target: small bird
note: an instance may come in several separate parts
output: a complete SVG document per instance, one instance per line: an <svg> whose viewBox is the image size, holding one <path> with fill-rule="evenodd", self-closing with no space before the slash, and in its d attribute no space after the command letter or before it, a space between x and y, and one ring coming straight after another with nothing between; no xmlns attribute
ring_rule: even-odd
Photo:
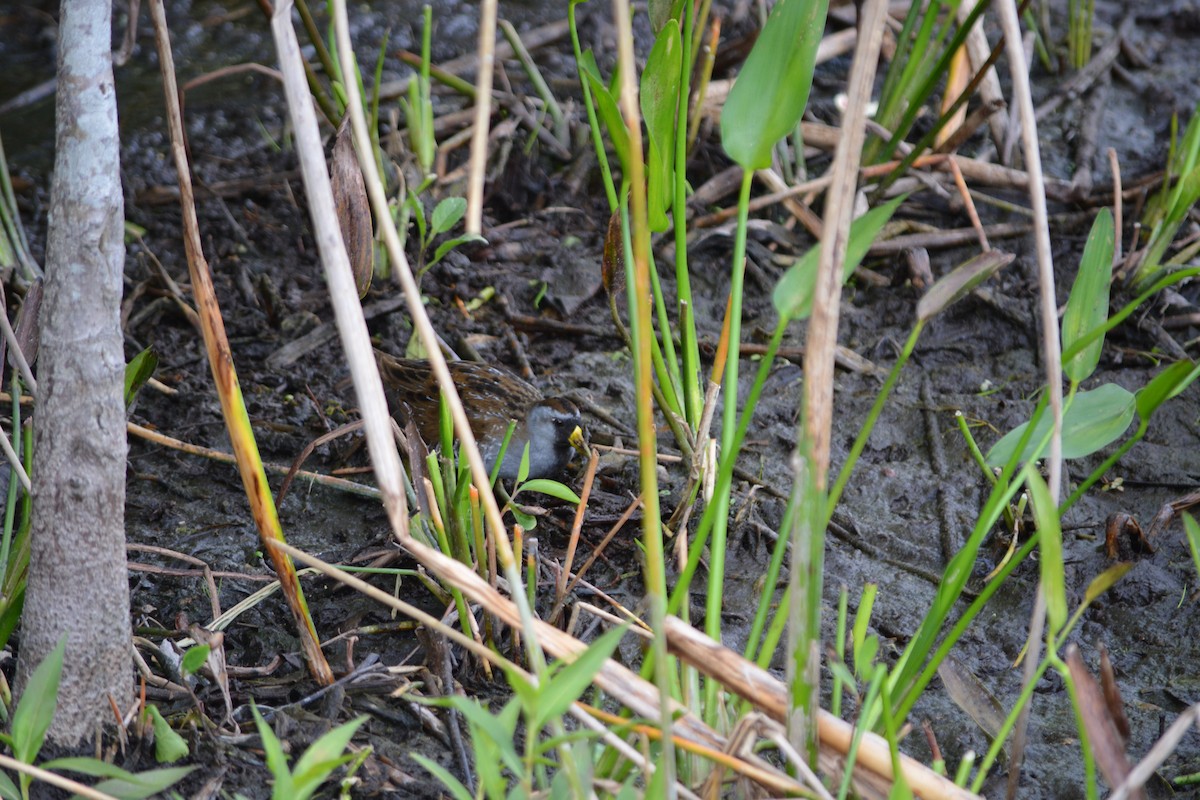
<svg viewBox="0 0 1200 800"><path fill-rule="evenodd" d="M476 362L457 361L447 363L489 473L495 464L510 422L516 423L499 471L499 478L510 480L517 477L524 450L529 445L529 478L558 477L570 459L572 447L586 456L579 409L573 402L561 397L544 398L540 391L508 370ZM400 359L375 351L392 415L402 421L410 417L426 442L437 442L439 437L440 391L431 367L426 360Z"/></svg>

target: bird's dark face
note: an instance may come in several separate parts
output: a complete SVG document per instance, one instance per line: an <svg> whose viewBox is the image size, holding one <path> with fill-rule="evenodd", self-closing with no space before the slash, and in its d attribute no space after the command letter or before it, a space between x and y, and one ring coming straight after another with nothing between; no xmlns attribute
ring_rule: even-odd
<svg viewBox="0 0 1200 800"><path fill-rule="evenodd" d="M586 454L586 446L583 440L580 410L571 401L561 398L550 398L539 402L532 407L526 420L526 430L530 447L530 477L555 477L567 465L573 448Z"/></svg>
<svg viewBox="0 0 1200 800"><path fill-rule="evenodd" d="M563 435L554 437L563 442L567 441L575 428L581 426L581 415L579 410L573 402L563 398L556 397L542 400L531 409L530 419L545 424Z"/></svg>

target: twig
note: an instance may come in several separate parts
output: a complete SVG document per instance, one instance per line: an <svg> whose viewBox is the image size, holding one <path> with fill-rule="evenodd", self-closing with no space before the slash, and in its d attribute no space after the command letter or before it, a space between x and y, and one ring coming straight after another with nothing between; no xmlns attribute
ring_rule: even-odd
<svg viewBox="0 0 1200 800"><path fill-rule="evenodd" d="M418 608L409 604L286 543L280 547L296 560L313 568L367 597L396 610L453 641L494 666L512 669L530 679L529 673L508 661L486 646ZM487 589L482 604L490 612L499 613L509 625L515 621L511 602L494 591L468 567L451 559L446 559L446 567L452 567L452 572L463 580L462 588L475 599L481 599L472 589ZM597 727L581 704L573 703L569 713L641 767L647 775L652 775L657 767L644 759L610 731ZM543 641L551 651L568 658L576 656L586 648L582 643L543 623L538 623ZM597 682L616 691L627 702L630 698L629 692L620 693L621 684L605 680L605 676L615 677L615 672L623 672L632 682L648 685L631 672L609 660L601 669ZM720 747L720 738L680 708L683 724L691 732L704 734L692 740L714 747ZM642 703L638 703L634 710L643 716L656 705L640 711ZM695 796L681 788L683 796ZM429 553L439 555L436 550Z"/></svg>
<svg viewBox="0 0 1200 800"><path fill-rule="evenodd" d="M810 485L821 494L827 489L833 413L834 364L842 285L841 266L845 258L858 181L867 115L887 11L887 0L869 0L860 10L861 31L848 83L848 107L843 120L845 134L835 153L832 169L833 182L827 195L824 220L825 233L820 250L812 313L805 347L802 434L792 458L796 475L789 503L797 503ZM807 588L803 583L822 579L811 555L813 538L823 533L812 529L810 514L798 513L788 534L793 545L789 581L792 598L788 611L788 651L802 654L788 660L788 681L794 688L793 702L806 713L790 714L788 736L792 746L803 753L819 734L808 726L816 724L819 708L820 648L811 645L820 637L819 625L813 631L809 623L818 612L808 607L809 598L815 594L819 603L820 591Z"/></svg>
<svg viewBox="0 0 1200 800"><path fill-rule="evenodd" d="M1047 461L1049 489L1053 506L1058 504L1062 480L1062 370L1052 256L1045 192L1042 187L1042 169L1036 123L1025 52L1021 44L1020 24L1014 0L999 0L998 7L1013 84L1014 109L1018 112L1026 166L1030 177L1029 193L1034 214L1034 234L1038 265L1043 351L1053 425ZM1026 685L1034 679L1040 655L1041 635L1044 626L1046 605L1044 587L1039 583L1031 619L1023 678ZM1007 790L1008 798L1014 797L1019 783L1030 707L1027 703L1020 713L1014 730Z"/></svg>
<svg viewBox="0 0 1200 800"><path fill-rule="evenodd" d="M951 171L972 225L979 238L981 249L986 252L991 250L986 234L960 169L954 159L950 159L949 163Z"/></svg>
<svg viewBox="0 0 1200 800"><path fill-rule="evenodd" d="M530 50L535 50L565 37L569 31L567 20L557 20L525 33L524 41ZM479 60L476 54L472 53L441 64L437 68L446 74L461 75L476 71ZM411 77L381 84L379 93L380 99L392 99L405 95ZM494 48L494 60L503 60L513 57L512 48L505 42L500 42Z"/></svg>
<svg viewBox="0 0 1200 800"><path fill-rule="evenodd" d="M267 368L277 371L289 366L306 355L327 343L337 335L338 331L334 323L322 323L300 338L290 342L269 355L266 360ZM365 319L370 319L390 313L405 305L406 301L402 295L394 295L367 305L362 309Z"/></svg>
<svg viewBox="0 0 1200 800"><path fill-rule="evenodd" d="M223 463L236 464L235 457L229 453L184 442L144 427L134 422L127 422L127 432L150 442L194 455L205 457ZM297 476L331 488L337 489L360 496L377 499L380 495L378 489L339 478L308 471L297 471ZM264 469L277 474L287 475L291 467L281 465L264 463Z"/></svg>
<svg viewBox="0 0 1200 800"><path fill-rule="evenodd" d="M8 348L9 356L18 369L26 386L36 395L37 391L37 382L33 375L29 364L25 357L24 352L8 318L7 312L4 305L6 303L3 285L0 283L0 328Z"/></svg>
<svg viewBox="0 0 1200 800"><path fill-rule="evenodd" d="M606 534L583 565L566 586L563 592L563 598L558 602L559 607L562 603L580 581L617 533L621 531L632 516L641 506L641 498L637 497L630 504ZM569 570L564 570L565 574L569 574ZM555 612L561 610L557 606Z"/></svg>
<svg viewBox="0 0 1200 800"><path fill-rule="evenodd" d="M566 118L549 87L523 43L518 33L508 20L500 20L499 25L506 39L512 47L515 55L520 62L535 90L544 103L555 124L555 137L565 148L567 124Z"/></svg>
<svg viewBox="0 0 1200 800"><path fill-rule="evenodd" d="M1136 765L1122 784L1114 789L1109 800L1126 800L1134 791L1147 783L1162 763L1176 751L1181 740L1200 719L1200 703L1187 708L1164 733L1142 760Z"/></svg>
<svg viewBox="0 0 1200 800"><path fill-rule="evenodd" d="M1086 66L1060 85L1055 95L1038 107L1034 113L1034 120L1039 121L1056 109L1065 101L1079 96L1110 70L1120 50L1122 41L1128 36L1136 21L1136 15L1131 11L1122 21L1115 33L1093 57ZM1016 66L1010 49L1009 55L1010 65L1015 71ZM1021 62L1022 68L1027 65L1023 56ZM1026 70L1024 79L1028 81L1028 74Z"/></svg>
<svg viewBox="0 0 1200 800"><path fill-rule="evenodd" d="M1114 256L1113 265L1120 264L1122 260L1123 238L1123 208L1122 183L1119 158L1115 149L1110 147L1107 151L1107 156L1109 160L1112 175L1113 193L1113 206L1115 237Z"/></svg>
<svg viewBox="0 0 1200 800"><path fill-rule="evenodd" d="M96 790L88 786L49 771L17 760L9 756L0 755L0 766L18 772L25 774L49 784L75 793L80 796L94 800L116 800L112 796Z"/></svg>
<svg viewBox="0 0 1200 800"><path fill-rule="evenodd" d="M32 494L31 481L21 462L20 456L15 451L7 436L0 432L0 447L2 447L7 460L17 476L27 494Z"/></svg>
<svg viewBox="0 0 1200 800"><path fill-rule="evenodd" d="M555 612L562 607L566 595L565 576L570 573L580 537L585 512L587 508L587 504L594 482L599 459L599 452L593 449L589 456L580 502L577 508L570 535L567 552L564 559L562 573L556 583ZM550 618L554 622L556 614L552 614Z"/></svg>
<svg viewBox="0 0 1200 800"><path fill-rule="evenodd" d="M475 115L472 135L467 197L468 207L464 224L467 235L482 235L482 216L483 192L487 158L487 148L491 109L491 95L495 56L495 41L497 18L497 0L482 0L481 9L478 52L479 66L476 77Z"/></svg>
<svg viewBox="0 0 1200 800"><path fill-rule="evenodd" d="M666 619L666 634L671 652L704 674L719 680L731 691L746 699L776 722L784 722L789 714L788 692L783 684L769 673L725 647L714 642L674 616ZM923 798L979 798L974 794L956 786L948 779L934 772L908 756L901 755L899 761L906 780L913 793ZM862 737L856 766L893 780L893 763L889 743L877 734L866 733ZM823 760L834 752L846 753L855 732L853 726L825 711L820 711L818 722Z"/></svg>

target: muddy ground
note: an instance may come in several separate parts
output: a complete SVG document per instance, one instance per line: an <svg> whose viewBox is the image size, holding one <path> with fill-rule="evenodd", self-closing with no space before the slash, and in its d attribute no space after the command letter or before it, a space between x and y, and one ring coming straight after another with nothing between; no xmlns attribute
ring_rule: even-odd
<svg viewBox="0 0 1200 800"><path fill-rule="evenodd" d="M828 538L826 600L832 610L839 586L849 587L852 609L868 581L881 588L873 620L890 659L903 648L933 598L936 578L977 517L987 489L954 425L955 410L967 416L984 448L1028 415L1041 381L1032 243L1024 237L1001 242L1018 260L989 285L995 302L969 297L930 324L884 413L838 510L843 533ZM219 197L199 193L202 230L243 388L266 461L288 464L312 437L355 415L336 338L285 367L270 360L281 347L331 319L287 134L281 87L260 75L236 75L188 93L186 111L194 172L201 186L247 178L246 186ZM614 334L598 278L607 212L588 146L566 163L528 141L522 128L488 193L486 244L457 253L427 274L422 287L441 332L467 341L486 358L515 367L524 356L543 391L577 396L594 438L629 437L610 421L633 419L629 360ZM155 260L177 283L187 284L178 208L161 190L174 185L149 25L143 15L138 50L118 75L127 219L146 232L129 246L127 265L127 354L154 345L162 360L158 375L177 395L145 391L133 419L192 444L229 447L200 338L167 295ZM1178 522L1113 590L1095 602L1072 637L1094 671L1102 644L1112 656L1133 730L1128 752L1139 759L1181 709L1197 701L1195 571ZM1195 63L1197 16L1190 3L1138 10L1112 82L1066 103L1041 123L1048 174L1070 181L1076 169L1084 122L1095 108L1100 115L1091 167L1099 196L1110 183L1105 148L1117 149L1127 186L1157 170L1165 160L1171 113L1190 114L1200 96ZM218 578L220 609L230 608L270 577L233 468L135 440L129 445L128 542L171 549L229 575ZM1093 490L1065 519L1068 593L1074 607L1092 578L1109 566L1101 545L1106 517L1123 510L1145 521L1200 480L1195 387L1163 408L1145 439L1112 471L1120 491ZM774 368L742 457L744 469L763 478L757 492L745 481L737 488L724 622L727 644L741 650L782 510L802 376L799 365L783 359ZM436 784L407 754L419 750L455 770L449 748L421 722L412 706L385 696L407 678L377 674L372 682L290 711L293 753L330 723L371 711L362 741L378 754L364 766L361 796L434 797ZM833 464L838 468L914 321L918 291L899 256L866 262L884 282L855 279L845 293L840 341L880 369L837 373ZM280 707L312 693L278 596L246 613L225 633L235 702ZM378 502L301 484L283 502L280 513L290 541L331 561L356 562L393 549ZM245 59L275 65L269 35L257 7L198 2L170 8L181 82ZM1032 560L1017 571L953 654L1007 709L1019 692L1020 674L1012 665L1024 642L1038 573ZM336 670L376 654L386 666L425 664L423 643L378 606L322 582L307 587L318 630L325 638L373 624L387 629L330 645ZM1083 797L1076 723L1060 680L1048 677L1036 692L1021 797ZM52 151L52 98L0 115L25 219L41 256ZM191 573L131 572L135 622L143 633L212 618L212 600L193 565L135 550L131 561ZM0 90L0 103L53 75L53 8L0 11L0 57L11 77ZM190 737L202 768L184 787L191 794L207 781L251 798L267 796L267 771L254 751L193 730ZM751 247L744 340L762 343L775 323L769 295L787 257L812 244L802 233L793 242L763 241ZM1111 380L1135 391L1161 369L1155 335L1129 322L1112 335L1092 385ZM952 771L966 751L985 751L989 740L935 681L912 714L913 725L929 722ZM717 235L695 250L693 288L703 339L717 341L733 239ZM390 48L416 49L417 12L405 3L355 7L360 63L370 64L387 28ZM634 464L612 458L601 470L583 539L597 543L637 488ZM641 593L633 526L607 549L588 578L628 607L638 608ZM473 49L476 24L470 4L437 9L434 59L442 62ZM1069 289L1090 217L1053 230L1060 303ZM899 216L950 229L968 225L963 213L927 191L906 204ZM567 40L539 49L536 59L561 97L577 98ZM850 64L847 56L819 67L812 112L828 122ZM411 331L404 311L392 309L369 321L380 346L400 353ZM544 556L561 559L570 510L554 507L536 531ZM605 6L581 6L585 44L611 54L612 29ZM1159 773L1164 778L1198 771L1200 740L1193 731ZM693 158L693 186L727 165L711 139ZM500 9L522 30L562 15L561 7ZM1097 42L1106 41L1126 11L1123 3L1099 3ZM320 448L309 467L327 471L345 466L348 442ZM1037 65L1033 76L1038 101L1054 95L1063 78ZM937 276L975 254L964 249L931 252ZM407 579L398 589L407 601L441 612L420 583ZM485 696L500 691L468 668L455 674L469 692ZM980 555L977 584L1003 554L998 541ZM395 302L398 290L381 279L365 303ZM928 762L928 745L919 732L906 741L907 751ZM1168 330L1190 353L1197 329L1186 325ZM494 298L466 314L461 306L491 287L507 305ZM1098 464L1103 454L1067 466L1076 481ZM984 207L985 223L1021 221L1022 217ZM794 351L803 344L803 327L795 324L783 346ZM997 770L984 793L1000 797L1004 771ZM1159 320L1188 310L1155 308L1142 319ZM164 713L183 712L189 702L163 699ZM1051 212L1087 211L1095 207L1085 199ZM219 715L220 696L205 689L206 708ZM1152 797L1172 796L1161 778L1150 786ZM385 81L407 74L389 57ZM553 331L561 320L581 327L568 336ZM439 92L439 112L462 104ZM532 317L551 325L536 330L516 317ZM1196 289L1185 285L1180 298L1194 306ZM679 476L668 471L666 487L678 494ZM962 149L970 155L985 145L979 136ZM744 360L747 389L757 364ZM819 173L829 160L821 155L809 167ZM249 672L273 663L269 676Z"/></svg>

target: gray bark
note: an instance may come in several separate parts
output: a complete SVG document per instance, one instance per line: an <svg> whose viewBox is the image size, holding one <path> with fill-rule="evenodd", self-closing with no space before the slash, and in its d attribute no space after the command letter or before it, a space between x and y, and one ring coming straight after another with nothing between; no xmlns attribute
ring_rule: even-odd
<svg viewBox="0 0 1200 800"><path fill-rule="evenodd" d="M67 644L58 708L49 736L54 743L72 747L113 719L109 699L125 710L134 696L130 658L131 640L124 532L126 440L123 395L123 342L119 319L124 255L122 198L119 169L119 143L111 53L111 0L63 0L61 7L55 164L52 183L38 386L34 427L33 522L29 576L19 649L18 687L65 633Z"/></svg>

